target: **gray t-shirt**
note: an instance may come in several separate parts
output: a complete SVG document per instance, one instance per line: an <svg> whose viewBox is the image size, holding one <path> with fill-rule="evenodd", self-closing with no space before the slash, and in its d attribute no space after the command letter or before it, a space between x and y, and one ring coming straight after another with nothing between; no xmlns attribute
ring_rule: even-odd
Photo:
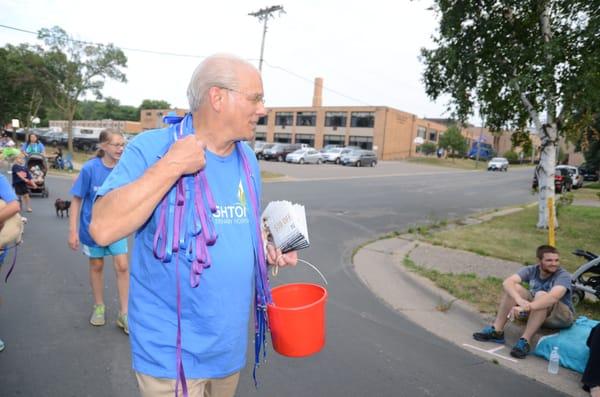
<svg viewBox="0 0 600 397"><path fill-rule="evenodd" d="M528 282L530 292L535 295L539 291L549 292L555 285L566 287L566 291L560 301L567 305L572 312L575 313L572 303L571 280L571 274L562 268L560 268L553 274L549 277L544 279L540 278L540 269L539 265L532 265L521 268L517 273L523 282Z"/></svg>

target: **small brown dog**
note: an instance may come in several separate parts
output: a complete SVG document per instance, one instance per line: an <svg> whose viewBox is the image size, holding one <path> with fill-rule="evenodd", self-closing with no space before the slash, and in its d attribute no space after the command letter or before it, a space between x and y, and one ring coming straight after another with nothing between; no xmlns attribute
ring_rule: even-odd
<svg viewBox="0 0 600 397"><path fill-rule="evenodd" d="M63 217L65 212L66 212L67 217L69 217L69 210L71 203L71 201L65 200L58 198L55 202L55 206L57 218L60 214L61 219Z"/></svg>

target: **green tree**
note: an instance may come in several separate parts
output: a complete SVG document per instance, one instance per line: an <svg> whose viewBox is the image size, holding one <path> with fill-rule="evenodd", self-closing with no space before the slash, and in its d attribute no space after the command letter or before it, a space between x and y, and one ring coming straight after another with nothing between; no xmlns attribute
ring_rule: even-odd
<svg viewBox="0 0 600 397"><path fill-rule="evenodd" d="M511 146L513 150L520 147L525 156L530 155L532 150L532 143L529 132L525 129L518 129L511 134Z"/></svg>
<svg viewBox="0 0 600 397"><path fill-rule="evenodd" d="M45 100L48 96L51 79L47 72L44 56L37 48L23 44L18 46L8 45L0 49L0 120L3 125L14 119L19 119L22 126L29 127L33 118L38 116Z"/></svg>
<svg viewBox="0 0 600 397"><path fill-rule="evenodd" d="M439 141L439 147L449 151L453 162L454 162L455 155L464 155L467 150L467 141L462 135L458 127L454 126L451 126L440 136Z"/></svg>
<svg viewBox="0 0 600 397"><path fill-rule="evenodd" d="M42 39L47 47L46 56L49 61L48 66L50 73L58 82L53 88L51 97L56 107L62 112L68 123L67 131L69 136L68 147L69 151L73 150L73 137L72 124L79 102L79 98L87 93L92 93L98 98L102 97L101 93L106 77L122 82L126 82L126 77L120 68L126 67L127 59L123 52L110 43L106 45L87 43L73 39L60 27L56 26L50 29L41 29L38 34L38 38Z"/></svg>
<svg viewBox="0 0 600 397"><path fill-rule="evenodd" d="M162 100L158 100L144 99L141 105L140 106L140 110L149 109L171 109L171 105L166 101Z"/></svg>
<svg viewBox="0 0 600 397"><path fill-rule="evenodd" d="M428 95L436 99L443 94L449 94L451 98L449 106L462 121L472 113L475 103L492 129L526 127L531 121L540 133L542 144L541 162L537 170L540 185L538 227L548 227L547 198L554 198L554 168L556 161L556 143L559 134L563 134L574 113L598 103L597 99L600 94L598 67L600 63L600 49L598 33L600 29L600 0L539 0L457 1L435 0L434 10L440 17L439 34L434 38L437 49L422 49L421 54L425 65L424 80Z"/></svg>

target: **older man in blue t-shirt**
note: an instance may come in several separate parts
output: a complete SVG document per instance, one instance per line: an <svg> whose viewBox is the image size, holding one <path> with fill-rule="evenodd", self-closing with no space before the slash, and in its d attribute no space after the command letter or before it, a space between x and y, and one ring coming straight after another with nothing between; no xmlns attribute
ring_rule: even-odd
<svg viewBox="0 0 600 397"><path fill-rule="evenodd" d="M143 397L173 394L184 368L190 395L227 397L235 395L240 370L245 366L249 317L253 294L257 237L252 226L257 225L253 210L260 202L260 171L253 150L239 140L252 140L258 119L265 114L262 82L259 72L247 62L229 55L214 55L202 62L193 74L188 90L190 113L176 126L143 133L130 142L120 161L98 192L98 198L94 206L90 231L95 241L105 246L136 231L130 273L129 324L133 366ZM156 259L162 255L154 250L162 240L173 241L172 212L166 210L181 200L163 201L180 193L186 203L201 193L193 187L189 176L201 170L209 187L217 210L209 215L218 239L206 248L213 264L202 271L197 288L190 284L192 265L187 248L172 253L173 259L166 263ZM284 253L269 246L267 259L270 264L295 265L297 258L296 252ZM179 224L194 229L198 227L193 213L186 212ZM174 185L183 175L184 187L174 192Z"/></svg>
<svg viewBox="0 0 600 397"><path fill-rule="evenodd" d="M504 343L504 326L511 317L527 321L525 331L510 352L511 356L518 358L525 358L530 351L530 339L541 326L548 328L559 329L570 327L574 321L575 315L571 299L571 275L559 266L559 252L554 246L542 245L537 248L536 256L540 260L538 264L521 268L518 272L505 279L503 283L504 292L494 324L486 327L481 331L473 334L474 339L481 341L490 341L498 343ZM523 282L528 283L530 289L525 289L521 284Z"/></svg>

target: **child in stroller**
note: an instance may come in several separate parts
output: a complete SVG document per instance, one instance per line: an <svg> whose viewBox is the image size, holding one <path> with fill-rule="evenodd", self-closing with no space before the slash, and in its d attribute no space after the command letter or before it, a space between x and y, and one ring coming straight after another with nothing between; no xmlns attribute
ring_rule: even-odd
<svg viewBox="0 0 600 397"><path fill-rule="evenodd" d="M27 158L26 166L30 172L32 177L32 181L34 182L34 186L30 186L30 193L35 194L41 194L42 197L48 197L49 192L45 184L45 178L47 173L48 167L47 160L44 155L40 154L30 154Z"/></svg>

